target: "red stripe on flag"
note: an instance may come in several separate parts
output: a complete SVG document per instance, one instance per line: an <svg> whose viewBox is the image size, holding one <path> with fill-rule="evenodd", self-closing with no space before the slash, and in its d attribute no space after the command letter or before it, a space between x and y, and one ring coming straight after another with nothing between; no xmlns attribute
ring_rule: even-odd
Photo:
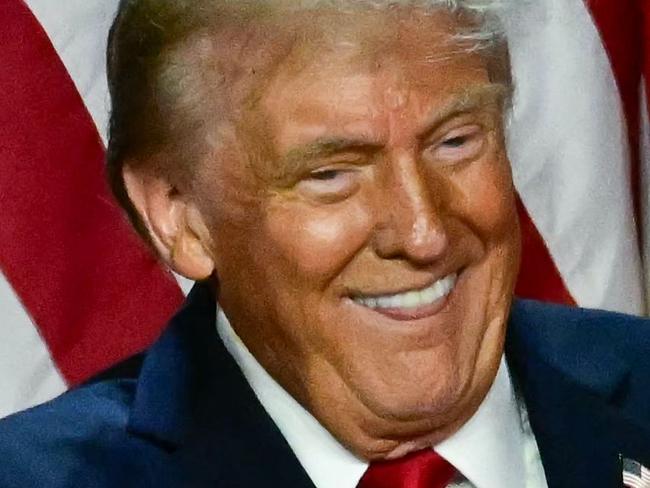
<svg viewBox="0 0 650 488"><path fill-rule="evenodd" d="M639 88L641 84L641 78L643 59L642 51L643 47L643 19L641 5L646 0L586 0L593 18L599 30L609 57L617 83L622 101L627 124L630 145L632 194L634 199L635 214L640 216L640 195L639 191L640 175L639 159L640 155L639 137L640 125L640 99ZM594 110L599 109L595 105Z"/></svg>
<svg viewBox="0 0 650 488"><path fill-rule="evenodd" d="M152 341L183 297L172 276L162 270L131 231L108 193L103 174L104 151L94 125L72 81L45 33L24 3L18 0L0 0L0 49L2 64L0 71L0 194L2 198L2 221L0 227L0 266L40 330L60 370L69 382L76 383L112 363L143 348Z"/></svg>
<svg viewBox="0 0 650 488"><path fill-rule="evenodd" d="M517 296L570 305L575 305L575 301L568 291L555 264L550 255L542 238L523 205L518 199L518 207L522 238L522 252L521 269L515 291Z"/></svg>
<svg viewBox="0 0 650 488"><path fill-rule="evenodd" d="M646 0L639 0L641 3L641 7L643 11L643 41L644 39L643 48L643 75L645 79L646 102L648 103L647 109L650 114L650 3Z"/></svg>

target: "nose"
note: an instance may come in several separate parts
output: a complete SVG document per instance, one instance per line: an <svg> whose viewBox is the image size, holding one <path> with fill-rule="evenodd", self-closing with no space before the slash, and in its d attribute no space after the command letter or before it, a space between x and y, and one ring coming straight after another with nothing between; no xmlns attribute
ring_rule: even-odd
<svg viewBox="0 0 650 488"><path fill-rule="evenodd" d="M420 265L430 263L440 258L446 251L449 245L448 235L442 217L442 204L440 196L436 196L434 177L426 178L418 164L417 160L404 156L393 161L382 184L377 204L377 224L374 237L374 246L376 254L385 259L404 259Z"/></svg>

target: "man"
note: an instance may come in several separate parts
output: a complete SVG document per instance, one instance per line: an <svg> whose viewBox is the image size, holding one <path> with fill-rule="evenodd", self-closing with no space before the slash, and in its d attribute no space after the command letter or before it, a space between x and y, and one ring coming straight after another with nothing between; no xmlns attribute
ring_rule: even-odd
<svg viewBox="0 0 650 488"><path fill-rule="evenodd" d="M519 254L519 237L510 170L504 146L503 121L511 89L507 51L497 20L497 3L478 1L333 1L124 0L113 28L108 56L113 108L108 172L115 193L137 228L169 267L199 283L159 341L146 353L59 399L0 423L0 486L150 486L443 487L620 487L624 465L631 459L650 465L650 365L646 353L650 343L644 320L618 315L511 302Z"/></svg>

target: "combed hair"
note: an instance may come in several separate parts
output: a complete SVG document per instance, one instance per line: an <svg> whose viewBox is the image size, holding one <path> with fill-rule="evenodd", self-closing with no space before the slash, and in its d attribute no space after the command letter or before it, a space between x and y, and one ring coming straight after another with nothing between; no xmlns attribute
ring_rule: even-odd
<svg viewBox="0 0 650 488"><path fill-rule="evenodd" d="M411 6L434 11L444 9L460 17L459 30L453 36L464 51L479 51L486 56L495 80L511 88L510 68L506 39L500 20L505 0L121 0L117 15L110 31L107 53L107 69L112 108L109 126L109 140L107 154L107 173L110 187L138 232L148 241L148 234L128 196L122 174L125 162L131 165L146 164L157 165L156 170L167 174L199 157L203 149L200 135L206 132L201 89L188 74L191 70L180 51L202 35L210 35L224 27L241 26L273 14L323 10L351 12L370 9L386 9Z"/></svg>

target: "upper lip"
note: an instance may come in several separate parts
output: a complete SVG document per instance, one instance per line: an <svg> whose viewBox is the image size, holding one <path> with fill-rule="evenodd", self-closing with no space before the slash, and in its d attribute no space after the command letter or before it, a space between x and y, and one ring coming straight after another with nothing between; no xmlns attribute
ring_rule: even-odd
<svg viewBox="0 0 650 488"><path fill-rule="evenodd" d="M372 291L351 290L348 294L351 298L374 298L389 295L394 295L416 291L420 291L429 287L438 281L452 274L456 273L457 277L463 270L456 270L454 271L450 271L444 274L428 280L428 281L422 284L412 285L406 285L392 290Z"/></svg>

